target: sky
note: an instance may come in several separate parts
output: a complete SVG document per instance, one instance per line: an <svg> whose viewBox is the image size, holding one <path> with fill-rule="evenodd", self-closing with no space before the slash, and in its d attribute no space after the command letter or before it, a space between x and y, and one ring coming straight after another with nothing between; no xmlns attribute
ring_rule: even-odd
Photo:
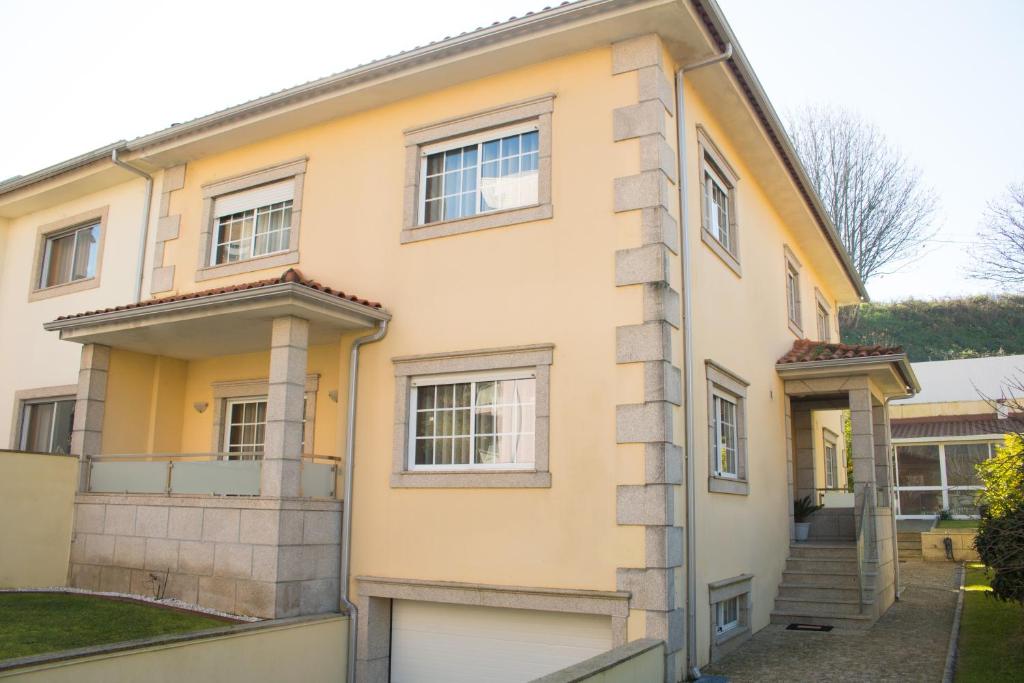
<svg viewBox="0 0 1024 683"><path fill-rule="evenodd" d="M0 0L0 59L3 87L0 93L0 179L25 174L120 139L129 139L232 105L444 37L543 8L545 0L334 2L291 0L287 3L176 0L173 13L160 3L113 1ZM986 203L1001 194L1010 182L1024 181L1024 0L984 0L970 3L948 0L718 0L775 108L783 115L809 103L847 107L881 127L892 144L921 169L923 182L938 194L940 205L934 223L935 237L895 273L871 279L867 286L874 301L984 293L992 287L963 276Z"/></svg>

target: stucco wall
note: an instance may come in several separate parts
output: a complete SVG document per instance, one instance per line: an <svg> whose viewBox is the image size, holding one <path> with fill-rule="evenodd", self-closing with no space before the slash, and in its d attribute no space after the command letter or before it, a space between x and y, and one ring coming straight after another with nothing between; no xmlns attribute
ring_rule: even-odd
<svg viewBox="0 0 1024 683"><path fill-rule="evenodd" d="M130 303L133 297L144 182L140 179L130 180L126 172L124 184L68 201L9 220L5 232L6 247L0 251L0 318L19 332L0 335L0 376L3 380L0 396L0 446L9 448L15 409L14 392L19 390L76 384L80 359L80 345L60 341L57 334L43 331L42 324L63 315ZM109 206L98 287L29 302L37 236L39 227L104 206Z"/></svg>
<svg viewBox="0 0 1024 683"><path fill-rule="evenodd" d="M78 461L73 457L0 451L0 588L63 586L67 581L74 498L78 472Z"/></svg>
<svg viewBox="0 0 1024 683"><path fill-rule="evenodd" d="M739 176L737 205L741 277L737 276L700 238L700 183L691 181L690 239L692 256L694 360L697 377L695 410L698 559L697 572L698 651L705 662L710 646L710 607L707 583L748 573L753 575L751 623L754 632L767 624L788 551L790 500L787 485L787 473L784 390L773 366L797 338L787 325L784 244L790 247L801 262L801 315L806 335L816 337L814 287L820 288L833 307L833 339L839 339L834 316L834 297L775 209L745 160L745 147L732 143L692 82L686 87L690 179L699 178L695 124L702 124ZM702 384L704 359L711 359L750 382L747 392L749 495L743 496L708 492L709 473L707 407ZM814 441L820 441L820 422Z"/></svg>
<svg viewBox="0 0 1024 683"><path fill-rule="evenodd" d="M308 681L312 683L332 683L345 679L348 617L339 616L257 627L245 627L222 634L194 639L167 638L154 640L152 644L122 651L104 652L82 657L0 672L0 680L22 683L126 683L144 680L153 683L176 683L180 681L221 681L227 683L278 683L282 681Z"/></svg>

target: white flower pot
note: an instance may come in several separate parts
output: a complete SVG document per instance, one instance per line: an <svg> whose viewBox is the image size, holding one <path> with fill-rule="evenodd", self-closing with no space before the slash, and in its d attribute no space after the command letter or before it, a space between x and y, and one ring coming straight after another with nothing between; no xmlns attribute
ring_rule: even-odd
<svg viewBox="0 0 1024 683"><path fill-rule="evenodd" d="M795 539L799 542L805 542L808 538L811 525L809 522L795 522Z"/></svg>

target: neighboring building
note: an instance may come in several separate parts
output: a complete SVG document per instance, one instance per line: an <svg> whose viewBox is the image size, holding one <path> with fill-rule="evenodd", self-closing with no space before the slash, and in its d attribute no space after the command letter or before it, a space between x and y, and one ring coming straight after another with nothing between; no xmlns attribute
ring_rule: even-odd
<svg viewBox="0 0 1024 683"><path fill-rule="evenodd" d="M0 340L0 408L12 415L8 440L13 449L70 450L83 460L69 579L75 586L141 593L163 584L167 596L268 618L335 610L346 592L358 606L356 663L360 680L528 679L640 637L665 640L670 680L719 656L774 620L869 625L895 597L887 400L917 391L914 375L899 348L840 346L835 311L867 295L720 9L711 0L582 0L429 45L147 135L0 185L0 316L8 333ZM845 458L852 459L854 490L815 517L814 537L834 545L791 548L794 499L845 489ZM843 453L838 415L851 409L852 452ZM110 158L151 175L154 195L147 210L145 181ZM690 70L674 85L676 70L724 52L723 60ZM351 524L351 555L342 552L345 524Z"/></svg>
<svg viewBox="0 0 1024 683"><path fill-rule="evenodd" d="M958 518L978 517L977 494L983 488L975 466L994 455L994 447L1002 443L1005 433L1024 432L1024 415L1018 412L1020 396L1012 395L1024 379L1024 354L970 359L914 363L913 368L925 388L913 398L895 401L891 407L891 425L898 477L898 518L903 519L931 519L946 511Z"/></svg>

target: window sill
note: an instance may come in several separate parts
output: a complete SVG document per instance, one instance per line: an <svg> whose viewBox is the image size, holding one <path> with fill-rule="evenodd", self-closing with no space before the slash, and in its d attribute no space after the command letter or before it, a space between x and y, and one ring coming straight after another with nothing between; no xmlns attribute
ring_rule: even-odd
<svg viewBox="0 0 1024 683"><path fill-rule="evenodd" d="M224 264L200 267L197 271L195 277L196 282L266 269L275 268L286 265L291 265L299 262L299 253L297 249Z"/></svg>
<svg viewBox="0 0 1024 683"><path fill-rule="evenodd" d="M789 330L799 339L804 339L804 334L802 328L798 324L787 318L787 322Z"/></svg>
<svg viewBox="0 0 1024 683"><path fill-rule="evenodd" d="M30 291L28 299L29 302L61 296L91 289L97 288L100 283L98 275L91 277L51 286L43 288L37 288Z"/></svg>
<svg viewBox="0 0 1024 683"><path fill-rule="evenodd" d="M709 477L708 490L713 493L721 493L737 495L749 495L749 482L744 480L717 476L713 475Z"/></svg>
<svg viewBox="0 0 1024 683"><path fill-rule="evenodd" d="M403 229L401 235L401 243L403 244L444 237L482 230L504 227L527 222L549 219L553 217L553 205L549 203L493 212L454 220L444 221Z"/></svg>
<svg viewBox="0 0 1024 683"><path fill-rule="evenodd" d="M551 488L551 472L506 470L502 471L472 471L460 470L431 472L417 471L405 471L391 474L391 488Z"/></svg>
<svg viewBox="0 0 1024 683"><path fill-rule="evenodd" d="M737 277L742 277L742 272L740 263L737 257L723 246L706 228L702 227L701 232L701 238L704 244L727 266L735 273Z"/></svg>
<svg viewBox="0 0 1024 683"><path fill-rule="evenodd" d="M751 635L751 629L747 626L742 625L719 634L715 634L714 643L717 649L738 639L745 639ZM721 656L728 653L719 651L717 654ZM731 648L728 650L731 652Z"/></svg>

